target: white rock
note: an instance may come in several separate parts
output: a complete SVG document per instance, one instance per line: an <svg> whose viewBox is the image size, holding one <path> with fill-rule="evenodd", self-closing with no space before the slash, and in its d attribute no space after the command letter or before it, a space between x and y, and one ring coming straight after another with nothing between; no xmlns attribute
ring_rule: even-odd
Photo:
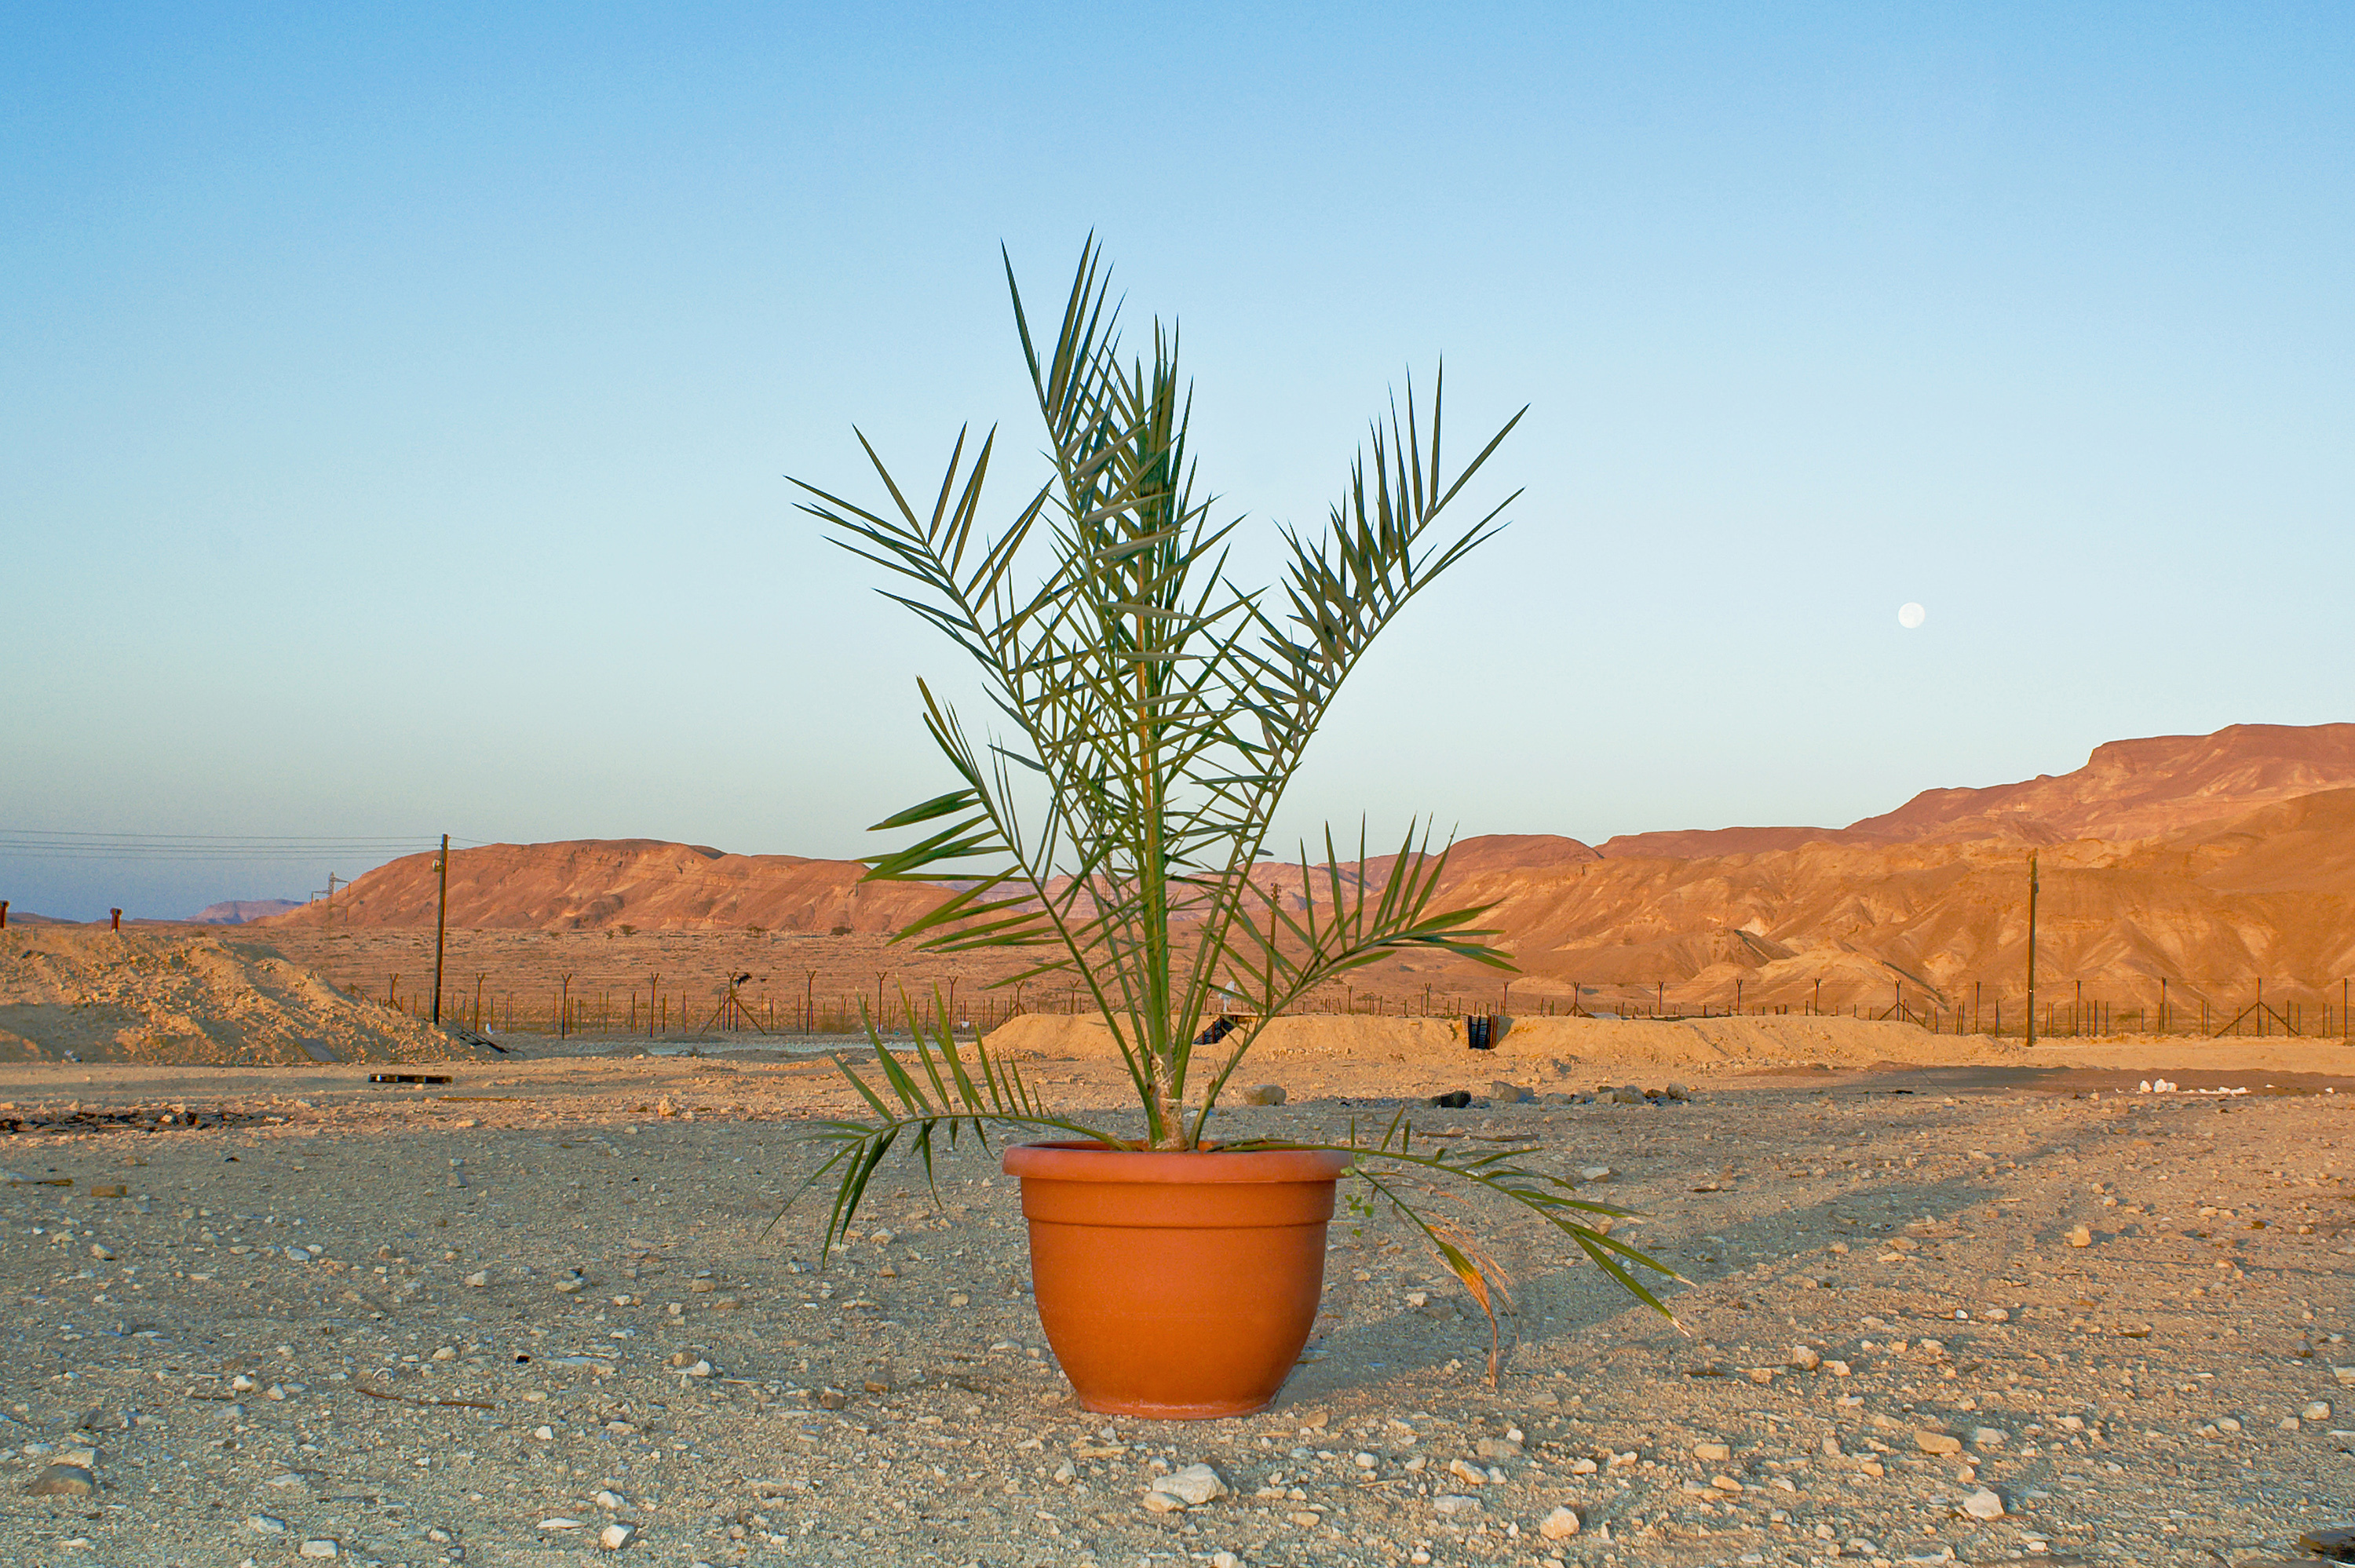
<svg viewBox="0 0 2355 1568"><path fill-rule="evenodd" d="M464 1282L467 1286L478 1288L486 1287L492 1282L488 1270L479 1270L464 1277Z"/></svg>
<svg viewBox="0 0 2355 1568"><path fill-rule="evenodd" d="M240 1373L232 1377L229 1385L233 1392L254 1392L259 1386L255 1379L249 1375Z"/></svg>
<svg viewBox="0 0 2355 1568"><path fill-rule="evenodd" d="M287 1527L282 1520L264 1514L257 1514L249 1517L246 1522L249 1528L258 1532L273 1535L284 1533Z"/></svg>
<svg viewBox="0 0 2355 1568"><path fill-rule="evenodd" d="M617 1510L626 1506L625 1499L610 1489L602 1489L593 1496L592 1500L602 1508L610 1510Z"/></svg>
<svg viewBox="0 0 2355 1568"><path fill-rule="evenodd" d="M1472 1486L1485 1486L1487 1482L1487 1477L1484 1471L1474 1467L1460 1457L1450 1461L1446 1467L1447 1474Z"/></svg>
<svg viewBox="0 0 2355 1568"><path fill-rule="evenodd" d="M599 1546L605 1551L618 1552L631 1544L637 1533L635 1527L625 1523L614 1522L602 1527L597 1537Z"/></svg>
<svg viewBox="0 0 2355 1568"><path fill-rule="evenodd" d="M93 1243L90 1248L90 1255L94 1258L103 1261L115 1259L116 1255L112 1249L101 1244Z"/></svg>
<svg viewBox="0 0 2355 1568"><path fill-rule="evenodd" d="M1541 1520L1538 1527L1540 1535L1549 1541L1560 1541L1576 1535L1582 1527L1582 1522L1577 1513L1566 1506L1558 1506Z"/></svg>
<svg viewBox="0 0 2355 1568"><path fill-rule="evenodd" d="M1242 1560L1230 1551L1220 1551L1213 1553L1209 1559L1210 1568L1244 1568Z"/></svg>
<svg viewBox="0 0 2355 1568"><path fill-rule="evenodd" d="M1966 1496L1961 1503L1961 1510L1969 1517L1984 1520L1992 1520L2005 1516L2005 1507L1999 1496L1992 1490L1985 1488L1978 1488Z"/></svg>
<svg viewBox="0 0 2355 1568"><path fill-rule="evenodd" d="M2314 1401L2306 1404L2300 1413L2305 1421L2319 1422L2330 1419L2333 1414L2333 1407L2328 1401Z"/></svg>
<svg viewBox="0 0 2355 1568"><path fill-rule="evenodd" d="M1613 1180L1617 1172L1607 1165L1582 1166L1578 1172L1579 1180L1589 1182L1600 1182Z"/></svg>
<svg viewBox="0 0 2355 1568"><path fill-rule="evenodd" d="M1456 1517L1482 1511L1482 1504L1476 1498L1456 1494L1443 1494L1433 1499L1433 1506L1435 1511L1444 1517Z"/></svg>
<svg viewBox="0 0 2355 1568"><path fill-rule="evenodd" d="M715 1370L710 1362L707 1360L698 1359L689 1366L681 1369L682 1375L698 1378L708 1378L713 1375Z"/></svg>
<svg viewBox="0 0 2355 1568"><path fill-rule="evenodd" d="M1142 1506L1149 1512L1163 1514L1182 1511L1187 1507L1183 1499L1165 1491L1156 1489L1146 1492L1142 1500Z"/></svg>
<svg viewBox="0 0 2355 1568"><path fill-rule="evenodd" d="M308 1559L337 1559L340 1555L340 1550L337 1542L332 1539L315 1538L304 1541L298 1550L298 1556Z"/></svg>
<svg viewBox="0 0 2355 1568"><path fill-rule="evenodd" d="M1821 1366L1823 1359L1819 1351L1810 1345L1797 1344L1792 1347L1787 1357L1787 1366L1801 1371L1813 1371Z"/></svg>
<svg viewBox="0 0 2355 1568"><path fill-rule="evenodd" d="M1158 1489L1181 1499L1189 1506L1200 1506L1229 1495L1229 1488L1214 1468L1208 1464L1197 1463L1180 1469L1158 1482Z"/></svg>
<svg viewBox="0 0 2355 1568"><path fill-rule="evenodd" d="M555 1432L551 1426L544 1425L534 1429L533 1436L540 1441L552 1441L555 1436Z"/></svg>
<svg viewBox="0 0 2355 1568"><path fill-rule="evenodd" d="M545 1518L538 1522L538 1528L544 1531L568 1531L583 1528L582 1521L560 1516Z"/></svg>

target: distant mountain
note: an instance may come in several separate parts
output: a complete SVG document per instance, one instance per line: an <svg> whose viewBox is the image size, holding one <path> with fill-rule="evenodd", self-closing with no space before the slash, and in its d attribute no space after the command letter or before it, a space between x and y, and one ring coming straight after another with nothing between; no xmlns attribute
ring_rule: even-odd
<svg viewBox="0 0 2355 1568"><path fill-rule="evenodd" d="M237 925L283 914L304 906L301 902L282 899L233 900L218 902L208 906L191 917L188 923L209 925Z"/></svg>
<svg viewBox="0 0 2355 1568"><path fill-rule="evenodd" d="M1838 829L1764 826L1616 836L1597 848L1558 835L1487 835L1455 845L1443 898L1482 905L1521 969L1514 999L1588 985L1665 991L1669 1001L1801 1006L1926 991L1949 999L2015 985L2024 972L2026 853L2043 851L2040 973L2050 985L2083 981L2105 997L2155 998L2160 980L2235 1008L2251 981L2289 981L2335 999L2355 969L2355 724L2233 726L2208 736L2158 736L2103 745L2080 770L2002 786L1925 790L1896 810ZM711 847L625 839L488 846L453 853L448 914L453 926L516 930L763 930L789 934L889 935L932 906L939 893L914 884L860 885L860 862L725 853ZM271 925L421 927L435 919L433 856L421 853L369 871L336 897L270 917ZM1360 972L1366 986L1490 987L1498 980L1453 959L1409 955ZM1264 862L1252 876L1293 910L1305 894L1297 863ZM1345 868L1346 881L1387 879L1392 856Z"/></svg>
<svg viewBox="0 0 2355 1568"><path fill-rule="evenodd" d="M2309 726L2240 725L2202 736L2162 736L2107 743L2095 748L2084 767L2067 774L1991 787L1928 789L1895 810L1838 829L1812 827L1738 827L1712 830L1670 830L1613 837L1599 847L1604 857L1648 856L1686 859L1796 849L1810 843L1959 842L1989 840L2041 844L2092 838L2121 842L2161 836L2272 802L2355 784L2355 723Z"/></svg>

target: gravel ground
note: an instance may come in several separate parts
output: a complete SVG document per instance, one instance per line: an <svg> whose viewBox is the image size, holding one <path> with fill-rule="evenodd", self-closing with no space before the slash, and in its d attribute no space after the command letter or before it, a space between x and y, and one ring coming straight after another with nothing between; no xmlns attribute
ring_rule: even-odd
<svg viewBox="0 0 2355 1568"><path fill-rule="evenodd" d="M1498 1245L1523 1274L1501 1387L1484 1384L1487 1330L1451 1279L1386 1220L1337 1226L1318 1337L1276 1407L1246 1420L1164 1425L1090 1415L1071 1400L1029 1304L1016 1186L970 1152L943 1168L939 1205L905 1179L882 1187L852 1246L820 1269L807 1214L762 1229L807 1159L797 1121L844 1101L806 1065L619 1059L454 1066L452 1086L370 1086L353 1070L5 1069L10 1106L237 1107L256 1119L165 1131L27 1132L0 1140L0 1272L14 1308L0 1404L0 1557L36 1563L569 1563L601 1555L660 1563L1241 1564L2233 1562L2294 1552L2296 1531L2349 1510L2355 1404L2347 1302L2350 1097L1891 1092L1898 1078L1701 1082L1692 1104L1497 1105L1422 1115L1461 1140L1526 1135L1646 1219L1626 1234L1683 1269L1682 1333L1507 1225ZM1298 1074L1290 1107L1237 1114L1240 1127L1335 1133L1378 1106ZM1164 1513L1144 1502L1161 1474L1209 1464L1231 1495ZM1114 1103L1103 1065L1040 1064L1033 1075L1080 1105ZM92 1495L31 1495L27 1483L79 1460L98 1481Z"/></svg>

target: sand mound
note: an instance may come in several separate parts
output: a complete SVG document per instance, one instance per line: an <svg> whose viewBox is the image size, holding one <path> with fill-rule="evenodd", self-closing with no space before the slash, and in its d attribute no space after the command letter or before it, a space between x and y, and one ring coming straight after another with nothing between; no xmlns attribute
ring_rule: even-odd
<svg viewBox="0 0 2355 1568"><path fill-rule="evenodd" d="M1463 1021L1312 1015L1275 1019L1252 1050L1252 1062L1402 1063L1424 1067L1442 1061L1516 1079L1543 1078L1567 1072L1644 1067L1736 1070L1753 1067L2025 1064L2031 1059L2021 1047L1977 1036L1934 1035L1912 1024L1831 1017L1773 1016L1663 1022L1536 1017L1509 1021L1495 1050L1480 1054L1467 1050ZM988 1035L991 1047L1017 1057L1089 1060L1116 1055L1110 1030L1095 1018L1030 1013L1011 1021Z"/></svg>
<svg viewBox="0 0 2355 1568"><path fill-rule="evenodd" d="M208 935L46 927L34 930L9 929L0 943L0 1060L125 1061L176 1065L264 1065L318 1062L395 1062L472 1059L476 1053L438 1030L375 1003L348 998L317 976L262 949L243 948Z"/></svg>

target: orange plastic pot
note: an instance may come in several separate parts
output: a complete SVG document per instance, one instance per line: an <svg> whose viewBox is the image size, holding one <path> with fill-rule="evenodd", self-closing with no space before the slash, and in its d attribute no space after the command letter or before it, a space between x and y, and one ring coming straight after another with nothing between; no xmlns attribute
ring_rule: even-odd
<svg viewBox="0 0 2355 1568"><path fill-rule="evenodd" d="M1009 1147L1003 1169L1021 1180L1038 1309L1046 1335L1083 1405L1092 1411L1161 1419L1208 1419L1248 1414L1269 1404L1288 1376L1308 1338L1321 1295L1327 1230L1347 1156L1313 1150L1131 1152L1082 1142Z"/></svg>

